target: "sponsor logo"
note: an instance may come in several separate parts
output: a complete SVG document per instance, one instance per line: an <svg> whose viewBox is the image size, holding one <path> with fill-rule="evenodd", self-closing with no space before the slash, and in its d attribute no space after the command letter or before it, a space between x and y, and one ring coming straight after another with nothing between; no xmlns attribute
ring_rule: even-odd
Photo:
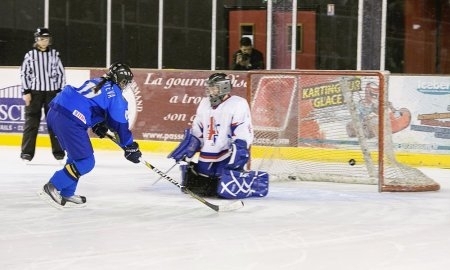
<svg viewBox="0 0 450 270"><path fill-rule="evenodd" d="M86 119L84 115L80 112L78 110L74 110L72 113L73 115L85 124L86 124Z"/></svg>
<svg viewBox="0 0 450 270"><path fill-rule="evenodd" d="M445 95L450 94L450 81L438 81L434 80L436 81L419 81L416 90L424 94L435 95Z"/></svg>
<svg viewBox="0 0 450 270"><path fill-rule="evenodd" d="M11 133L22 133L24 129L25 115L25 104L22 98L22 87L19 85L14 85L3 88L0 88L0 132ZM47 131L44 112L42 112L42 116L40 124L38 131L40 133L46 133Z"/></svg>

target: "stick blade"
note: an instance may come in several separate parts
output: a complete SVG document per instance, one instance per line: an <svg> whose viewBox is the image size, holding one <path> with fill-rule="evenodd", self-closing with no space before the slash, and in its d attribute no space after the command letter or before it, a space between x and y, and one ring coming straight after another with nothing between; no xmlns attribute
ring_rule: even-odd
<svg viewBox="0 0 450 270"><path fill-rule="evenodd" d="M240 209L244 206L244 202L240 200L233 202L229 204L221 205L218 206L218 210L216 211L221 212L234 211Z"/></svg>
<svg viewBox="0 0 450 270"><path fill-rule="evenodd" d="M209 202L205 201L204 204L205 204L209 207L217 212L223 212L234 211L239 209L243 207L244 205L243 201L239 200L228 204L219 205L213 204Z"/></svg>
<svg viewBox="0 0 450 270"><path fill-rule="evenodd" d="M221 212L232 211L242 208L244 205L243 201L239 200L228 204L220 205L214 204L201 197L187 188L183 186L182 185L181 190L184 192L188 194L213 210L217 212Z"/></svg>

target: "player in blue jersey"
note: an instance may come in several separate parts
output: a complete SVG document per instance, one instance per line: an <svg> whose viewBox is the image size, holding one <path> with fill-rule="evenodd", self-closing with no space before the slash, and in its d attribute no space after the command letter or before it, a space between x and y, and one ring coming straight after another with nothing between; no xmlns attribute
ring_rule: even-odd
<svg viewBox="0 0 450 270"><path fill-rule="evenodd" d="M79 206L86 203L86 196L75 195L79 178L94 169L95 163L93 148L87 130L92 127L92 131L102 139L110 129L115 134L118 142L125 152L125 158L134 163L139 163L141 155L138 144L134 141L132 133L129 129L127 113L128 105L121 92L133 81L133 75L129 67L121 62L111 65L107 73L102 77L90 79L78 88L68 85L51 101L47 120L48 128L55 133L62 147L67 152L67 160L64 168L55 172L48 183L44 185L40 196L59 207L64 206L68 202Z"/></svg>

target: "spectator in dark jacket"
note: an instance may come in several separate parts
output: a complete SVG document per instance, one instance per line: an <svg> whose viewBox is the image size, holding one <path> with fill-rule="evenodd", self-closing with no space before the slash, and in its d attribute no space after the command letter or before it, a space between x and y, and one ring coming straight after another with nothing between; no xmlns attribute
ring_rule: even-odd
<svg viewBox="0 0 450 270"><path fill-rule="evenodd" d="M242 37L240 41L240 49L233 54L233 58L231 68L233 70L246 70L263 69L265 68L263 54L258 50L253 47L251 39L248 37Z"/></svg>

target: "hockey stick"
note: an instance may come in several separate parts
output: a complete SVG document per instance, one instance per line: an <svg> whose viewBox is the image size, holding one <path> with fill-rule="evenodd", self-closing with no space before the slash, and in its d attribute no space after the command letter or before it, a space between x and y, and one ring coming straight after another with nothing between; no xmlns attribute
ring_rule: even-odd
<svg viewBox="0 0 450 270"><path fill-rule="evenodd" d="M173 165L167 170L166 169L165 174L169 173L176 165L180 165L181 162L184 164L184 163L189 164L190 160L190 159L183 157L181 161L178 162L177 162ZM152 183L152 185L154 185L158 182L164 177L160 176L159 178Z"/></svg>
<svg viewBox="0 0 450 270"><path fill-rule="evenodd" d="M244 206L244 205L243 201L238 200L229 204L223 205L217 205L210 202L201 197L187 188L181 185L175 180L158 169L148 162L142 159L141 160L142 164L143 163L149 168L160 175L165 179L175 185L183 191L207 206L214 210L218 212L229 211L236 210Z"/></svg>
<svg viewBox="0 0 450 270"><path fill-rule="evenodd" d="M178 166L178 163L176 163L170 167L165 173L166 174L170 172L177 164ZM152 185L154 185L158 182L164 177L160 176L159 178L152 183Z"/></svg>
<svg viewBox="0 0 450 270"><path fill-rule="evenodd" d="M155 167L150 163L141 158L139 161L149 168L171 183L178 187L182 191L188 194L192 197L196 199L200 202L217 212L231 211L239 209L243 207L244 205L243 201L239 200L225 205L217 205L209 202L195 193L191 191L185 187L181 185L175 180L162 171L161 171ZM119 146L116 138L109 134L106 134L106 136Z"/></svg>

